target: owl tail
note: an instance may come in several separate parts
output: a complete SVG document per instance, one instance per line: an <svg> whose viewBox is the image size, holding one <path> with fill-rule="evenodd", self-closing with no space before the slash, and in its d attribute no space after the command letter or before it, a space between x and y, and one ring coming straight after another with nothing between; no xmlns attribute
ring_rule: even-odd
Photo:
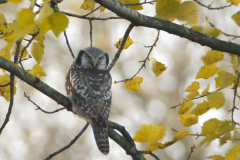
<svg viewBox="0 0 240 160"><path fill-rule="evenodd" d="M100 124L96 122L96 121L92 119L92 123L91 123L96 142L99 150L106 155L109 153L109 144L108 135L108 131L107 127L100 126Z"/></svg>

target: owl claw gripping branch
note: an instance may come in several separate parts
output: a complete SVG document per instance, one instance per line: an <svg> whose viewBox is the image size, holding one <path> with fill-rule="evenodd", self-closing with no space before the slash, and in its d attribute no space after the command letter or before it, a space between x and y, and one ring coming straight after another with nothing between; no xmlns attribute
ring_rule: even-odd
<svg viewBox="0 0 240 160"><path fill-rule="evenodd" d="M109 60L108 54L104 51L98 48L90 47L80 51L73 62L66 76L66 86L67 94L72 104L72 109L74 113L83 118L91 124L97 145L100 151L105 154L109 154L108 127L108 119L110 111L111 105L111 88L112 80L111 76L109 72L106 68L108 64Z"/></svg>

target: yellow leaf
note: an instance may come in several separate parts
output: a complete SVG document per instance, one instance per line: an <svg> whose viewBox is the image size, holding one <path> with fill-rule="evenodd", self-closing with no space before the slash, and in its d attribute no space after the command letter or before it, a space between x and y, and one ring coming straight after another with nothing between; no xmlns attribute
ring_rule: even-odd
<svg viewBox="0 0 240 160"><path fill-rule="evenodd" d="M31 53L34 58L37 62L39 64L40 64L42 57L44 53L44 50L45 46L39 43L35 42L34 41L31 47Z"/></svg>
<svg viewBox="0 0 240 160"><path fill-rule="evenodd" d="M181 122L185 128L186 127L196 124L197 122L198 124L198 116L194 116L194 115L190 113L190 111L186 112L185 114L181 114L180 117Z"/></svg>
<svg viewBox="0 0 240 160"><path fill-rule="evenodd" d="M217 62L223 59L223 53L219 51L213 50L212 50L208 52L207 53L205 56L204 58L203 56L203 60L205 64L209 65L213 63Z"/></svg>
<svg viewBox="0 0 240 160"><path fill-rule="evenodd" d="M238 6L240 2L240 0L227 0L228 3L236 3L233 5Z"/></svg>
<svg viewBox="0 0 240 160"><path fill-rule="evenodd" d="M214 108L218 109L222 107L225 103L225 98L223 93L221 92L214 92L208 95L207 96L208 101L210 105L208 105L212 108Z"/></svg>
<svg viewBox="0 0 240 160"><path fill-rule="evenodd" d="M151 124L149 125L144 125L144 123L136 134L134 138L134 141L139 142L143 142L141 143L147 142L151 144L155 143L159 140L160 140L165 136L165 132L166 128L163 126L156 126Z"/></svg>
<svg viewBox="0 0 240 160"><path fill-rule="evenodd" d="M22 10L18 13L16 22L14 24L14 31L15 39L18 40L22 38L24 38L24 36L28 33L32 33L36 32L37 27L34 21L35 15L36 14L31 11L33 10L28 9L24 9Z"/></svg>
<svg viewBox="0 0 240 160"><path fill-rule="evenodd" d="M195 102L189 101L184 101L181 105L180 110L179 108L178 115L186 114L185 113L187 112L193 107L194 103Z"/></svg>
<svg viewBox="0 0 240 160"><path fill-rule="evenodd" d="M15 37L13 37L14 33L13 35L14 31L13 32L14 28L14 24L13 23L9 23L8 22L7 27L3 32L3 36L0 37L0 39L5 38L5 41L9 42L9 38L11 41L15 41Z"/></svg>
<svg viewBox="0 0 240 160"><path fill-rule="evenodd" d="M32 68L32 69L28 71L28 72L37 77L38 77L40 80L42 76L47 76L44 70L43 71L43 67L37 64Z"/></svg>
<svg viewBox="0 0 240 160"><path fill-rule="evenodd" d="M156 2L156 16L154 17L163 19L167 20L172 21L176 18L176 12L179 8L181 0L180 1L170 0L156 0L157 4Z"/></svg>
<svg viewBox="0 0 240 160"><path fill-rule="evenodd" d="M83 4L81 5L80 9L89 10L89 11L94 9L95 3L95 1L93 0L84 0Z"/></svg>
<svg viewBox="0 0 240 160"><path fill-rule="evenodd" d="M104 12L105 8L106 7L101 6L100 9L100 14Z"/></svg>
<svg viewBox="0 0 240 160"><path fill-rule="evenodd" d="M232 138L232 142L236 142L237 141L238 131L236 130L234 130Z"/></svg>
<svg viewBox="0 0 240 160"><path fill-rule="evenodd" d="M125 82L124 83L125 88L132 91L137 91L141 88L140 85L143 81L143 78L141 77L136 77L131 80L128 80Z"/></svg>
<svg viewBox="0 0 240 160"><path fill-rule="evenodd" d="M33 10L33 9L35 6L37 0L30 0L31 2L29 9Z"/></svg>
<svg viewBox="0 0 240 160"><path fill-rule="evenodd" d="M38 18L36 21L38 23L40 23L45 19L52 14L53 14L53 9L51 8L49 3L46 3L40 10Z"/></svg>
<svg viewBox="0 0 240 160"><path fill-rule="evenodd" d="M186 1L182 3L181 3L177 12L176 13L176 18L182 21L187 21L187 24L191 25L195 25L198 21L198 14L197 10L196 3L191 1Z"/></svg>
<svg viewBox="0 0 240 160"><path fill-rule="evenodd" d="M212 76L216 74L215 73L218 71L218 67L214 64L210 64L212 65L206 65L202 66L198 73L197 74L196 79L201 78L207 79Z"/></svg>
<svg viewBox="0 0 240 160"><path fill-rule="evenodd" d="M185 129L181 129L174 137L172 140L178 140L183 138L189 135L189 131Z"/></svg>
<svg viewBox="0 0 240 160"><path fill-rule="evenodd" d="M225 157L226 160L238 160L240 157L240 145L233 145L232 148L229 149Z"/></svg>
<svg viewBox="0 0 240 160"><path fill-rule="evenodd" d="M9 85L5 87L0 87L0 96L4 97L7 102L11 101L10 100L10 85ZM5 74L1 76L0 74L0 85L4 85L10 82L10 75L6 74ZM16 80L14 80L14 95L16 92L16 88L15 83L16 85Z"/></svg>
<svg viewBox="0 0 240 160"><path fill-rule="evenodd" d="M231 17L240 28L240 11L239 11Z"/></svg>
<svg viewBox="0 0 240 160"><path fill-rule="evenodd" d="M140 3L140 0L117 0L121 3L124 4L135 4ZM126 6L134 10L142 10L143 9L142 5L129 5L131 6Z"/></svg>
<svg viewBox="0 0 240 160"><path fill-rule="evenodd" d="M198 104L196 108L194 108L191 112L191 114L194 114L195 116L199 116L207 112L210 108L209 104L210 105L208 102L204 100L203 102Z"/></svg>
<svg viewBox="0 0 240 160"><path fill-rule="evenodd" d="M231 140L231 133L229 132L227 133L222 137L220 139L220 146L221 146L227 142L227 140Z"/></svg>
<svg viewBox="0 0 240 160"><path fill-rule="evenodd" d="M8 43L2 50L1 48L0 55L0 56L6 58L4 59L10 60L11 55L10 54L10 49L8 49L8 45L9 47Z"/></svg>
<svg viewBox="0 0 240 160"><path fill-rule="evenodd" d="M209 158L207 159L220 160L225 160L225 158L220 155L212 155L206 158Z"/></svg>
<svg viewBox="0 0 240 160"><path fill-rule="evenodd" d="M163 72L168 68L164 66L166 65L162 63L155 60L157 59L153 58L152 58L150 62L152 66L151 67L152 70L156 76L157 77L163 73Z"/></svg>
<svg viewBox="0 0 240 160"><path fill-rule="evenodd" d="M208 121L204 122L203 126L202 127L202 135L205 136L209 135L213 135L217 134L218 129L220 124L220 121L216 118L212 118L214 119L209 119Z"/></svg>
<svg viewBox="0 0 240 160"><path fill-rule="evenodd" d="M43 20L42 25L41 23L40 31L41 35L44 35L47 31L52 30L55 36L58 37L60 33L66 29L68 25L69 20L68 19L64 13L57 12L53 14L52 14Z"/></svg>
<svg viewBox="0 0 240 160"><path fill-rule="evenodd" d="M189 99L199 96L199 92L197 91L192 91L194 92L190 92L187 96L187 99Z"/></svg>
<svg viewBox="0 0 240 160"><path fill-rule="evenodd" d="M7 0L7 1L15 4L16 5L22 2L22 0Z"/></svg>
<svg viewBox="0 0 240 160"><path fill-rule="evenodd" d="M215 78L216 84L216 88L219 88L221 83L221 80L224 74L229 73L224 70L220 70L217 74L218 76L219 77Z"/></svg>
<svg viewBox="0 0 240 160"><path fill-rule="evenodd" d="M221 123L219 126L218 132L218 136L221 136L235 129L235 125L234 123L233 125L231 120L226 120L222 122Z"/></svg>
<svg viewBox="0 0 240 160"><path fill-rule="evenodd" d="M129 35L128 37L125 44L123 49L126 49L133 44L133 42L131 38L130 37ZM119 49L122 42L123 38L120 38L119 40L115 45L116 48Z"/></svg>
<svg viewBox="0 0 240 160"><path fill-rule="evenodd" d="M7 28L7 22L5 18L4 14L0 13L0 32L2 32L6 30Z"/></svg>
<svg viewBox="0 0 240 160"><path fill-rule="evenodd" d="M193 82L192 81L191 85L189 85L185 91L186 92L192 92L197 91L200 87L199 82L195 82L197 81Z"/></svg>
<svg viewBox="0 0 240 160"><path fill-rule="evenodd" d="M230 73L226 73L222 76L221 81L220 88L225 88L232 85L234 81L234 75Z"/></svg>
<svg viewBox="0 0 240 160"><path fill-rule="evenodd" d="M209 90L210 84L208 84L206 88L206 90L205 88L201 95L203 95L207 94Z"/></svg>

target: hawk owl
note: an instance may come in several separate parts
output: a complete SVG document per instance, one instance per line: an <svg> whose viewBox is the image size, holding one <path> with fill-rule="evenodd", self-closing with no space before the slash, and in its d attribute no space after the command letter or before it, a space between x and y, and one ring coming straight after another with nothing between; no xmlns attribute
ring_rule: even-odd
<svg viewBox="0 0 240 160"><path fill-rule="evenodd" d="M82 118L83 118L91 124L97 145L100 151L105 154L109 154L109 150L108 131L107 132L108 125L108 119L111 106L111 88L112 80L111 76L109 72L106 68L108 64L109 60L108 54L104 51L98 48L93 47L89 47L80 51L73 62L66 76L66 86L67 94L72 104L72 109L75 114Z"/></svg>

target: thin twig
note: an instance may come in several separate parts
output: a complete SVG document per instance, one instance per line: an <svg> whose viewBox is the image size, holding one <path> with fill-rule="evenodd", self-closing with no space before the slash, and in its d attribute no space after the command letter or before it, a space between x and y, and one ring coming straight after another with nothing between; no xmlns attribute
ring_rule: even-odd
<svg viewBox="0 0 240 160"><path fill-rule="evenodd" d="M93 21L89 20L90 28L90 47L92 47L92 22Z"/></svg>
<svg viewBox="0 0 240 160"><path fill-rule="evenodd" d="M36 33L32 35L32 38L28 41L27 45L23 48L20 54L20 57L18 63L22 66L20 67L24 68L21 62L22 62L22 57L24 52L29 46L33 40L39 33L39 31L36 32Z"/></svg>
<svg viewBox="0 0 240 160"><path fill-rule="evenodd" d="M234 35L229 34L222 31L218 29L210 22L209 21L207 17L206 18L207 22L209 23L211 27L215 29L220 31L223 35L230 37L233 37L233 40L237 38L240 38L240 36Z"/></svg>
<svg viewBox="0 0 240 160"><path fill-rule="evenodd" d="M0 86L1 87L5 87L11 84L10 83L9 81L7 84L1 85Z"/></svg>
<svg viewBox="0 0 240 160"><path fill-rule="evenodd" d="M29 98L31 97L29 95L28 97L24 91L24 95L28 100L29 101L32 103L34 104L32 105L35 105L37 107L36 110L40 110L45 113L50 114L52 114L65 109L64 107L57 109L53 111L46 111L44 110Z"/></svg>
<svg viewBox="0 0 240 160"><path fill-rule="evenodd" d="M187 159L185 160L189 160L189 159L191 155L194 151L195 147L195 146L194 144L191 148L191 150L189 154Z"/></svg>
<svg viewBox="0 0 240 160"><path fill-rule="evenodd" d="M121 44L120 47L115 55L115 56L108 68L108 71L110 71L115 64L119 57L123 49L127 39L130 33L130 32L134 26L135 25L131 23L128 27L125 33Z"/></svg>
<svg viewBox="0 0 240 160"><path fill-rule="evenodd" d="M118 17L112 17L104 18L90 17L86 17L84 14L83 16L74 14L61 11L61 13L64 13L68 16L79 18L83 19L92 20L103 20L101 21L116 19L122 19L124 18Z"/></svg>
<svg viewBox="0 0 240 160"><path fill-rule="evenodd" d="M67 149L76 142L77 139L82 135L89 125L88 121L84 127L80 132L70 143L59 150L51 154L47 157L43 160L48 160L55 156L63 151Z"/></svg>
<svg viewBox="0 0 240 160"><path fill-rule="evenodd" d="M155 0L147 2L146 0L145 1L141 3L129 4L123 4L127 6L132 6L146 4L152 4L153 6L154 2L157 2Z"/></svg>
<svg viewBox="0 0 240 160"><path fill-rule="evenodd" d="M237 108L235 103L236 99L238 85L240 77L240 73L237 69L237 76L238 74L236 85L235 83L234 90L233 105L232 109L228 111L232 113L231 114L232 123L236 124L240 126L240 124L234 121L234 111L235 109L239 110L239 108ZM237 61L238 63L238 59L237 57Z"/></svg>
<svg viewBox="0 0 240 160"><path fill-rule="evenodd" d="M14 96L14 81L15 77L13 73L10 72L10 101L8 111L6 115L6 117L0 129L0 134L1 134L4 128L7 124L9 121L13 106ZM17 45L15 54L14 59L14 63L17 63L19 55L21 43L22 40L20 40L16 42L16 46Z"/></svg>
<svg viewBox="0 0 240 160"><path fill-rule="evenodd" d="M98 7L90 12L82 16L85 17L98 10L101 6Z"/></svg>
<svg viewBox="0 0 240 160"><path fill-rule="evenodd" d="M202 95L189 99L185 100L184 98L184 101L189 101L200 98L204 97L212 93L222 90L224 88L218 88L218 89L212 92L208 92L207 94ZM171 109L175 108L181 105L183 103L178 103L180 104L170 107L170 109Z"/></svg>
<svg viewBox="0 0 240 160"><path fill-rule="evenodd" d="M236 3L234 2L228 5L214 8L211 7L211 5L207 5L209 6L205 5L199 1L197 0L192 0L194 1L200 5L207 8L207 9L212 10L218 10L226 8L232 6L234 4Z"/></svg>
<svg viewBox="0 0 240 160"><path fill-rule="evenodd" d="M153 44L152 46L146 46L151 48L150 49L148 53L146 58L145 59L141 61L139 61L143 63L141 67L139 69L136 74L131 77L131 78L119 81L115 81L114 83L116 84L117 83L124 82L128 80L132 80L135 76L139 74L139 73L143 68L144 66L146 69L146 61L149 60L149 57L152 51L154 46L156 46L157 41L159 40L160 30L158 30L158 33L156 39Z"/></svg>
<svg viewBox="0 0 240 160"><path fill-rule="evenodd" d="M67 36L66 31L64 31L64 35L65 37L66 43L71 54L74 60L75 57L70 46Z"/></svg>
<svg viewBox="0 0 240 160"><path fill-rule="evenodd" d="M148 154L155 158L157 160L161 160L151 151L138 151L144 154Z"/></svg>

